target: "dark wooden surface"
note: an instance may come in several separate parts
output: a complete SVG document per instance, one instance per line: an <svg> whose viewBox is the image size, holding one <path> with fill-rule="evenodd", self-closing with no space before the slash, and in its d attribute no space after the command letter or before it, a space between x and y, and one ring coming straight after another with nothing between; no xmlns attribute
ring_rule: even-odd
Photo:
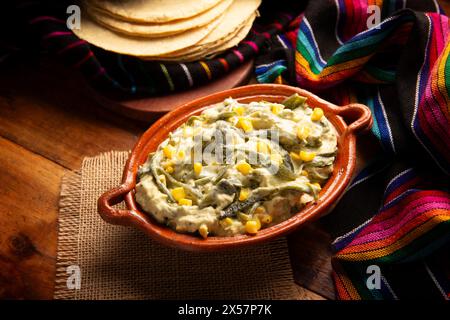
<svg viewBox="0 0 450 320"><path fill-rule="evenodd" d="M0 298L25 299L52 299L57 242L57 225L59 193L62 176L67 173L79 169L82 159L109 150L128 150L150 123L140 123L115 114L102 108L80 84L80 80L68 70L57 67L27 65L0 71ZM296 232L289 237L291 260L298 289L303 299L334 299L334 291L331 279L330 248L331 238L316 222ZM372 148L367 148L368 141L359 139L358 144L359 148L366 151L360 154L360 162L369 157ZM448 13L449 1L441 1Z"/></svg>
<svg viewBox="0 0 450 320"><path fill-rule="evenodd" d="M128 118L144 121L151 121L165 113L172 110L173 106L184 104L201 97L243 85L247 83L251 78L253 73L253 61L249 61L232 71L226 76L193 89L174 93L162 96L133 99L120 99L106 96L92 90L93 95L102 106Z"/></svg>

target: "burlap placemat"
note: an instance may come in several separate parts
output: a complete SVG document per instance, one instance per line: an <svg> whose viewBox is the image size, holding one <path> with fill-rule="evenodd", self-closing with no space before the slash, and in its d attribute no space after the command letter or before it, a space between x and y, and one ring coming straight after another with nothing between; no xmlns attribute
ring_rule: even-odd
<svg viewBox="0 0 450 320"><path fill-rule="evenodd" d="M60 204L57 266L54 298L59 299L299 299L299 292L294 283L288 252L287 244L284 238L260 246L217 253L195 253L180 251L162 246L135 229L107 224L99 216L96 209L96 201L103 192L119 184L123 167L128 156L128 152L110 152L84 160L79 174L70 174L63 179ZM69 266L79 266L81 273L81 289L68 289L67 278L73 274L67 271Z"/></svg>

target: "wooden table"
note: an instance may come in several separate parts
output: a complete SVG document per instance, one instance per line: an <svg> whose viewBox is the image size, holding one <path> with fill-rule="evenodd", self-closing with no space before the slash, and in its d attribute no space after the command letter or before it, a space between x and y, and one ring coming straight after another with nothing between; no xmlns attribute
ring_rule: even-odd
<svg viewBox="0 0 450 320"><path fill-rule="evenodd" d="M80 80L68 70L43 63L30 62L26 65L16 66L11 70L0 70L0 259L0 298L25 299L52 299L53 293L57 239L58 204L61 179L66 173L79 169L83 158L111 150L129 150L148 125L129 120L105 110L79 85ZM312 224L289 236L289 245L294 273L299 292L304 299L334 299L334 290L330 275L330 243L332 238L316 224ZM450 9L450 1L441 1L446 9ZM371 141L359 140L359 145L365 145ZM370 157L370 153L365 152L360 159Z"/></svg>

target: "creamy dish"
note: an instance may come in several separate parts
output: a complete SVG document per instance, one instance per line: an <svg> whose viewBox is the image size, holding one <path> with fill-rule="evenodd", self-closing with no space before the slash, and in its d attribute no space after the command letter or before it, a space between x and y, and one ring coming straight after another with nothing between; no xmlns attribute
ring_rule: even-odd
<svg viewBox="0 0 450 320"><path fill-rule="evenodd" d="M230 98L205 110L198 116L194 116L168 136L149 157L146 163L139 168L136 190L136 199L142 209L160 222L179 232L196 233L206 239L208 235L221 236L232 236L238 234L256 234L260 229L286 220L309 203L315 201L322 187L333 171L333 165L337 151L337 135L333 126L325 117L322 109L308 107L306 98L295 94L280 104L262 101L244 104Z"/></svg>

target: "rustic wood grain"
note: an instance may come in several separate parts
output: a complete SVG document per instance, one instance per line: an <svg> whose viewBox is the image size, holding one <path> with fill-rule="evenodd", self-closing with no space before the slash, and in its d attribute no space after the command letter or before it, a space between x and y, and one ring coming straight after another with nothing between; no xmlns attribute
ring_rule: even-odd
<svg viewBox="0 0 450 320"><path fill-rule="evenodd" d="M1 179L0 192L0 298L23 298L30 299L51 298L53 293L53 280L55 269L55 263L57 236L57 212L59 196L60 181L65 171L62 167L7 140L0 138L0 175Z"/></svg>
<svg viewBox="0 0 450 320"><path fill-rule="evenodd" d="M0 135L67 168L76 169L80 166L82 158L86 156L92 156L104 151L113 150L129 150L137 139L138 135L144 131L146 124L138 124L106 111L99 107L92 97L87 96L83 88L81 79L70 75L70 70L49 66L36 69L25 70L21 67L3 75L0 79ZM68 79L63 81L59 79Z"/></svg>
<svg viewBox="0 0 450 320"><path fill-rule="evenodd" d="M298 299L301 300L325 300L327 299L303 287L299 286L297 286L298 292L299 292L299 296Z"/></svg>
<svg viewBox="0 0 450 320"><path fill-rule="evenodd" d="M300 229L288 237L288 241L292 266L296 283L302 287L307 288L315 293L328 299L335 299L333 282L331 276L331 250L330 245L332 240L330 236L317 225L317 222L306 226Z"/></svg>

